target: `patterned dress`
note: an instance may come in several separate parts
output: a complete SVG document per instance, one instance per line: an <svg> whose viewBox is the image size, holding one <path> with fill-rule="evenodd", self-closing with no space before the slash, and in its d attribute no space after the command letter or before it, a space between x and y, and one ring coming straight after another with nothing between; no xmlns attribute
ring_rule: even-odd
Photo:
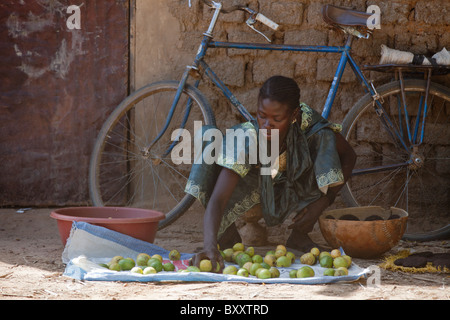
<svg viewBox="0 0 450 320"><path fill-rule="evenodd" d="M255 150L262 145L258 132L258 126L256 122L246 122L235 126L229 131L223 136L222 147L216 154L214 163L208 164L201 161L194 163L186 186L185 191L198 199L202 204L206 208L221 169L227 168L235 172L241 177L228 203L224 212L218 234L218 239L228 227L240 216L257 204L261 203L262 213L267 225L271 226L280 224L292 213L298 213L309 204L327 193L328 187L344 183L344 179L338 154L336 148L336 141L335 132L341 132L341 126L327 121L318 113L302 102L300 106L302 113L302 120L291 124L286 137L286 150L273 161L267 164L262 164L259 157L255 157ZM230 139L235 139L229 132L237 132L244 133L245 140L240 143L232 143L233 149L225 148L230 146ZM205 138L202 147L202 152L212 152L208 147L212 142ZM203 135L210 129L217 129L211 126L204 126L199 134ZM263 169L268 169L269 174L261 174Z"/></svg>

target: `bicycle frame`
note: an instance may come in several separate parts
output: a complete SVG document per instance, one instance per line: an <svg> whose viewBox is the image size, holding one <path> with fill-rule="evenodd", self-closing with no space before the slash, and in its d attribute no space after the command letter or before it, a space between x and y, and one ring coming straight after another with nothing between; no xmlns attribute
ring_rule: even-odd
<svg viewBox="0 0 450 320"><path fill-rule="evenodd" d="M431 81L431 74L432 72L430 68L426 73L425 71L427 82L425 96L421 96L420 99L418 111L418 115L416 119L413 132L411 132L410 123L410 119L408 114L407 107L406 98L404 90L404 81L403 74L402 70L398 70L398 76L400 84L401 92L397 97L397 103L399 114L399 120L400 132L402 133L402 122L401 116L403 111L405 125L410 145L414 147L422 144L424 137L424 133L426 120L426 116L428 112L428 101L429 89ZM422 124L420 132L419 131L419 127L420 123ZM401 109L403 105L403 110Z"/></svg>
<svg viewBox="0 0 450 320"><path fill-rule="evenodd" d="M219 4L215 9L208 31L203 34L203 38L192 65L187 67L181 78L180 83L165 124L161 131L148 148L149 150L157 140L164 134L168 127L174 113L180 97L190 75L201 78L199 66L212 82L221 90L224 95L247 121L254 120L252 116L205 61L204 58L209 48L236 49L264 50L277 51L332 53L340 54L340 59L331 84L323 110L321 115L326 119L329 117L340 82L347 63L350 65L354 74L361 84L365 92L369 92L373 98L380 117L384 125L388 128L388 132L392 135L394 133L396 137L407 151L410 151L405 142L403 137L393 126L382 105L378 100L378 94L375 89L365 77L360 68L351 55L351 47L353 36L349 34L344 46L293 45L287 45L255 43L222 42L214 41L212 34L220 12L221 5ZM187 105L186 113L180 127L183 128L190 111L190 100ZM164 155L165 156L169 154L176 143L176 138ZM200 80L196 80L194 87L198 87Z"/></svg>

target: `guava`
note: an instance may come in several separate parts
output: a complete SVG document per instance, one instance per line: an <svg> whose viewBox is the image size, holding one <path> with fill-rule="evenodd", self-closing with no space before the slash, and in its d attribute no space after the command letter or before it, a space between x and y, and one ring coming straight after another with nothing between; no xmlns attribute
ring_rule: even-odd
<svg viewBox="0 0 450 320"><path fill-rule="evenodd" d="M273 254L269 254L265 256L263 260L266 263L270 266L274 266L276 261L276 256Z"/></svg>
<svg viewBox="0 0 450 320"><path fill-rule="evenodd" d="M341 276L348 275L348 272L347 268L343 267L340 267L336 269L334 273L334 276Z"/></svg>
<svg viewBox="0 0 450 320"><path fill-rule="evenodd" d="M151 267L147 267L143 270L143 274L147 275L148 274L156 274L157 272L155 268Z"/></svg>
<svg viewBox="0 0 450 320"><path fill-rule="evenodd" d="M153 254L155 255L151 256L151 258L155 258L158 259L162 264L163 260L162 256L158 254Z"/></svg>
<svg viewBox="0 0 450 320"><path fill-rule="evenodd" d="M276 261L276 267L290 267L291 263L291 259L285 256L280 256Z"/></svg>
<svg viewBox="0 0 450 320"><path fill-rule="evenodd" d="M283 245L278 245L276 248L275 252L279 250L280 250L285 253L282 254L285 255L287 251L286 247Z"/></svg>
<svg viewBox="0 0 450 320"><path fill-rule="evenodd" d="M171 251L170 251L169 255L169 259L173 261L180 260L181 256L179 252L175 249Z"/></svg>
<svg viewBox="0 0 450 320"><path fill-rule="evenodd" d="M331 257L331 254L330 253L326 251L322 251L321 253L320 251L319 257L319 261L323 256L327 255Z"/></svg>
<svg viewBox="0 0 450 320"><path fill-rule="evenodd" d="M248 247L245 251L245 253L249 255L251 257L253 257L255 252L254 249L254 247Z"/></svg>
<svg viewBox="0 0 450 320"><path fill-rule="evenodd" d="M271 272L267 269L263 268L259 268L261 269L258 269L256 273L255 273L258 278L261 279L267 279L271 277Z"/></svg>
<svg viewBox="0 0 450 320"><path fill-rule="evenodd" d="M118 262L113 262L109 264L109 270L120 271L121 271L121 268Z"/></svg>
<svg viewBox="0 0 450 320"><path fill-rule="evenodd" d="M297 271L296 269L292 269L291 271L290 269L289 276L291 278L296 278L297 276Z"/></svg>
<svg viewBox="0 0 450 320"><path fill-rule="evenodd" d="M234 252L232 248L228 248L223 251L225 258L224 256L225 261L230 262L232 261L233 252Z"/></svg>
<svg viewBox="0 0 450 320"><path fill-rule="evenodd" d="M148 260L147 266L155 268L157 271L158 272L162 271L163 267L162 263L157 259L156 258L152 258Z"/></svg>
<svg viewBox="0 0 450 320"><path fill-rule="evenodd" d="M189 266L185 269L189 272L200 272L200 269L198 267L194 266Z"/></svg>
<svg viewBox="0 0 450 320"><path fill-rule="evenodd" d="M282 256L285 256L286 252L286 251L279 249L275 251L275 257L278 258Z"/></svg>
<svg viewBox="0 0 450 320"><path fill-rule="evenodd" d="M311 249L310 252L317 258L320 254L320 250L317 248L315 247Z"/></svg>
<svg viewBox="0 0 450 320"><path fill-rule="evenodd" d="M333 259L337 257L341 256L341 253L339 249L333 249L330 254L332 254L330 255L334 258Z"/></svg>
<svg viewBox="0 0 450 320"><path fill-rule="evenodd" d="M347 268L348 267L348 263L346 259L343 257L339 256L339 257L334 258L333 262L333 266L336 268L343 267Z"/></svg>
<svg viewBox="0 0 450 320"><path fill-rule="evenodd" d="M233 250L236 251L244 251L245 248L244 247L243 243L237 243L233 245Z"/></svg>
<svg viewBox="0 0 450 320"><path fill-rule="evenodd" d="M245 252L241 251L234 251L232 257L232 262L233 262L237 263L237 257Z"/></svg>
<svg viewBox="0 0 450 320"><path fill-rule="evenodd" d="M116 263L121 260L124 259L122 256L115 256L110 260L109 264L111 264L115 262Z"/></svg>
<svg viewBox="0 0 450 320"><path fill-rule="evenodd" d="M261 264L259 263L253 263L252 266L251 266L249 271L252 276L255 276L256 271L260 268L262 268Z"/></svg>
<svg viewBox="0 0 450 320"><path fill-rule="evenodd" d="M316 261L316 260L315 256L311 253L304 253L300 258L300 263L303 264L310 265L314 265Z"/></svg>
<svg viewBox="0 0 450 320"><path fill-rule="evenodd" d="M251 267L253 264L253 262L249 262L251 261L247 262L241 267L246 269L250 272Z"/></svg>
<svg viewBox="0 0 450 320"><path fill-rule="evenodd" d="M297 275L296 273L297 278L300 278L313 277L315 274L314 270L310 267L308 266L304 266L297 270Z"/></svg>
<svg viewBox="0 0 450 320"><path fill-rule="evenodd" d="M135 263L133 259L129 258L120 259L118 263L121 269L121 270L126 271L131 270L134 266L135 268Z"/></svg>
<svg viewBox="0 0 450 320"><path fill-rule="evenodd" d="M223 269L223 274L225 274L236 275L238 270L235 265L230 265L228 266Z"/></svg>
<svg viewBox="0 0 450 320"><path fill-rule="evenodd" d="M272 267L269 269L270 275L271 273L271 278L278 278L280 275L280 270L279 272L278 268L274 267Z"/></svg>
<svg viewBox="0 0 450 320"><path fill-rule="evenodd" d="M164 271L174 271L175 269L174 263L173 265L171 262L166 262L168 263L163 264L163 267Z"/></svg>
<svg viewBox="0 0 450 320"><path fill-rule="evenodd" d="M347 255L346 255L341 256L345 259L346 259L347 263L347 268L348 268L350 267L352 263L352 259L351 257Z"/></svg>
<svg viewBox="0 0 450 320"><path fill-rule="evenodd" d="M326 276L334 276L335 270L332 268L326 268L328 269L324 270L323 275Z"/></svg>
<svg viewBox="0 0 450 320"><path fill-rule="evenodd" d="M136 264L139 266L147 266L148 261L150 258L150 256L148 254L144 253L139 253L136 259Z"/></svg>
<svg viewBox="0 0 450 320"><path fill-rule="evenodd" d="M143 271L140 267L136 266L137 267L134 267L129 271L135 273L143 274Z"/></svg>
<svg viewBox="0 0 450 320"><path fill-rule="evenodd" d="M241 268L245 263L253 261L252 260L252 259L248 254L244 253L242 253L236 257L236 262Z"/></svg>
<svg viewBox="0 0 450 320"><path fill-rule="evenodd" d="M262 265L260 266L266 269L270 269L271 266L266 263L267 262L263 262L259 265Z"/></svg>
<svg viewBox="0 0 450 320"><path fill-rule="evenodd" d="M202 260L201 259L199 266L200 271L205 272L210 272L212 269L212 264L210 260L206 259Z"/></svg>
<svg viewBox="0 0 450 320"><path fill-rule="evenodd" d="M259 263L263 262L263 257L260 255L257 254L252 257L252 262L255 263Z"/></svg>
<svg viewBox="0 0 450 320"><path fill-rule="evenodd" d="M321 267L327 268L331 268L333 265L333 259L332 257L328 255L324 255L319 261Z"/></svg>
<svg viewBox="0 0 450 320"><path fill-rule="evenodd" d="M285 256L291 259L291 263L294 263L296 258L294 253L289 251L288 251Z"/></svg>
<svg viewBox="0 0 450 320"><path fill-rule="evenodd" d="M237 272L236 274L239 276L248 277L249 275L249 274L248 270L244 268L240 268Z"/></svg>

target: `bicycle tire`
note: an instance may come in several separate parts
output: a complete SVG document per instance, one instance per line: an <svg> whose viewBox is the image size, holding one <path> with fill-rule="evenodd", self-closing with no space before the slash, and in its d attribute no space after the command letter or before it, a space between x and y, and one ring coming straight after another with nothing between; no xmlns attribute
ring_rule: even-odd
<svg viewBox="0 0 450 320"><path fill-rule="evenodd" d="M430 83L428 102L430 107L425 128L425 142L417 148L418 159L425 162L415 166L411 165L369 175L353 176L344 187L341 194L343 200L348 206L378 205L385 207L395 206L405 208L409 215L408 227L403 239L422 241L427 241L445 238L449 237L450 216L450 199L443 192L450 189L450 145L446 142L442 145L437 144L449 138L449 124L450 91L447 87L434 83ZM387 143L390 139L381 123L375 121L378 117L373 108L373 100L370 94L366 94L353 106L345 117L343 123L343 133L345 137L354 148L358 156L355 168L367 168L369 162L374 167L394 163L394 159L406 161L407 154L392 143ZM411 116L410 127L415 126L414 103L419 105L418 101L425 96L427 81L414 79L404 80L404 89L409 112ZM394 81L376 88L383 101L383 105L386 111L395 119L395 113L399 114L398 102L401 97L400 81ZM401 126L396 122L394 126L405 134L406 123ZM429 202L439 194L439 204ZM429 219L442 222L429 226ZM400 180L404 173L406 178L403 184ZM395 186L401 186L396 191ZM437 156L439 150L441 156ZM428 156L434 154L434 158Z"/></svg>
<svg viewBox="0 0 450 320"><path fill-rule="evenodd" d="M159 222L158 228L162 229L171 224L184 214L194 201L194 197L184 192L183 179L187 180L192 164L183 164L176 167L170 158L161 157L162 150L167 150L167 145L173 141L168 138L172 134L173 130L180 127L181 120L175 118L185 114L179 110L181 105L186 106L190 103L191 109L185 128L191 130L193 121L202 120L202 124L209 125L215 125L215 118L207 98L196 88L187 84L184 89L170 126L164 134L150 150L144 155L143 148L152 141L161 128L157 126L164 124L179 82L175 81L163 81L148 85L136 91L122 101L106 120L101 129L96 140L91 157L89 172L89 186L91 200L94 206L121 206L145 208L165 212L165 218ZM173 185L176 181L177 185L175 192ZM170 196L164 195L164 188ZM154 199L150 199L152 189Z"/></svg>

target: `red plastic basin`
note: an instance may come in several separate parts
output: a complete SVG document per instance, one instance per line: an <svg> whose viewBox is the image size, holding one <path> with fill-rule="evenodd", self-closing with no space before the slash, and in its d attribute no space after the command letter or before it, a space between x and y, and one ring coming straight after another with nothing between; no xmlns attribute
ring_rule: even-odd
<svg viewBox="0 0 450 320"><path fill-rule="evenodd" d="M153 243L155 238L158 226L158 222L166 217L163 213L156 211L136 208L116 207L71 207L58 209L51 212L50 217L56 219L60 235L63 245L65 245L71 229L73 221L80 221L103 227L148 242Z"/></svg>

